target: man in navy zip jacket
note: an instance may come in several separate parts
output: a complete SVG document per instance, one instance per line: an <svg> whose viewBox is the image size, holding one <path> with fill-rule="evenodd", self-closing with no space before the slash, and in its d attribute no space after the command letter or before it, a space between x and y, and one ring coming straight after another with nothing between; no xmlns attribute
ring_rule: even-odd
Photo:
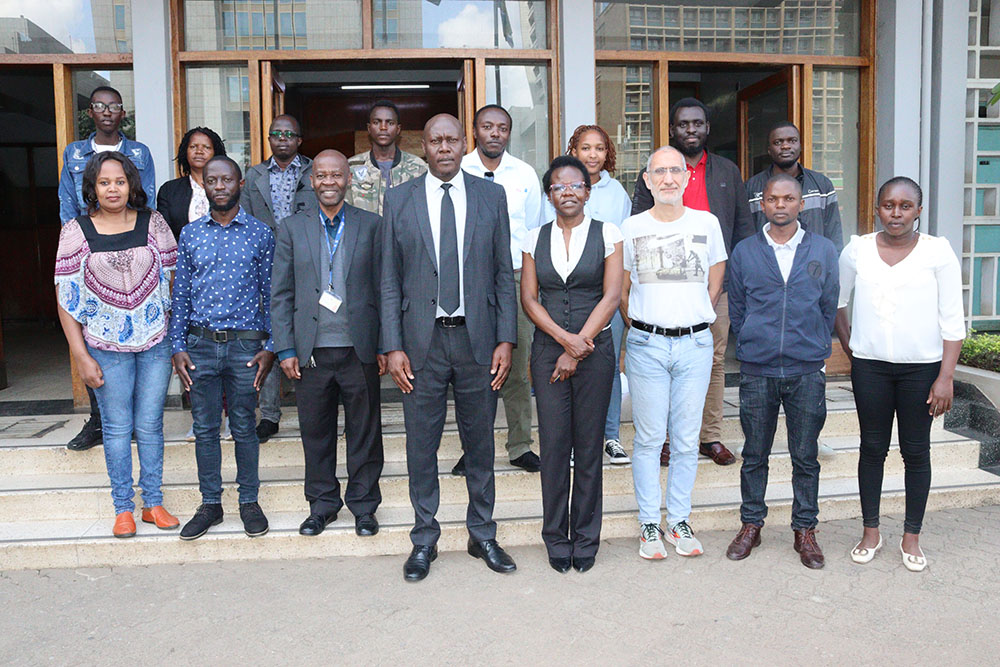
<svg viewBox="0 0 1000 667"><path fill-rule="evenodd" d="M824 557L815 537L818 511L819 464L817 459L818 437L826 419L824 362L831 354L831 343L839 289L838 254L832 241L804 229L796 220L803 207L801 184L787 173L771 176L764 189L762 206L768 222L761 231L739 243L730 258L729 311L741 366L740 389L740 417L745 439L741 477L741 529L726 551L730 560L744 560L758 544L767 509L764 501L770 455L780 408L784 406L792 467L794 547L804 565L815 570L824 566Z"/></svg>

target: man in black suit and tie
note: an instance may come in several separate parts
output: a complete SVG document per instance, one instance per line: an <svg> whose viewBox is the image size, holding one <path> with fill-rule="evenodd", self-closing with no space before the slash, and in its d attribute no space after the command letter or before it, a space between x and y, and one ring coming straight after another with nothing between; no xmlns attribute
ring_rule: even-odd
<svg viewBox="0 0 1000 667"><path fill-rule="evenodd" d="M440 501L437 454L445 420L448 384L453 388L457 423L467 468L469 555L483 559L494 572L513 572L517 566L496 542L496 525L492 518L494 502L494 425L498 391L508 376L516 333L517 308L510 251L508 212L503 188L459 169L467 145L461 123L452 115L440 114L430 119L424 127L422 140L429 173L388 190L384 202L382 282L382 346L388 353L388 371L403 393L410 498L416 515L411 537L414 547L404 566L404 579L416 582L426 577L437 554L436 544L441 532L435 516Z"/></svg>
<svg viewBox="0 0 1000 667"><path fill-rule="evenodd" d="M272 278L272 330L281 367L287 378L300 381L296 395L305 459L305 494L311 513L299 528L302 535L319 535L335 517L345 502L354 516L357 535L370 536L379 532L375 512L381 500L379 480L383 465L383 447L380 419L379 375L385 373L386 358L378 353L379 333L378 303L381 217L343 202L351 181L346 156L334 150L324 150L312 162L311 183L318 205L286 218L278 228ZM348 481L343 502L336 473L338 402L345 406Z"/></svg>

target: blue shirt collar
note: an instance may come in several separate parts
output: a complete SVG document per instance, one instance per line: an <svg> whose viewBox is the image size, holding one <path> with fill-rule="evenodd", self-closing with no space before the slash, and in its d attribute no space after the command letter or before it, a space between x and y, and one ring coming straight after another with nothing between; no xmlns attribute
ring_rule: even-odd
<svg viewBox="0 0 1000 667"><path fill-rule="evenodd" d="M346 203L332 219L328 218L321 208L319 210L320 221L324 226L328 225L334 227L340 223L340 221L346 221Z"/></svg>
<svg viewBox="0 0 1000 667"><path fill-rule="evenodd" d="M239 210L236 216L227 227L236 224L245 225L246 223L247 214L240 204ZM222 227L220 224L211 217L211 210L195 222L197 222L211 225L212 224Z"/></svg>

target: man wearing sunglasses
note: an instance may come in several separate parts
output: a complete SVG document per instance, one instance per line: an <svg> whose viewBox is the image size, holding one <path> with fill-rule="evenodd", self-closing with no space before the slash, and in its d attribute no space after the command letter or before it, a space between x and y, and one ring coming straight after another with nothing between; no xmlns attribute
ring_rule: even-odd
<svg viewBox="0 0 1000 667"><path fill-rule="evenodd" d="M120 130L120 126L126 115L121 95L115 88L100 85L91 94L87 115L94 121L95 129L86 139L68 144L63 155L63 164L58 191L61 224L65 223L86 212L88 208L82 197L83 174L87 163L94 154L106 151L117 151L129 158L138 170L142 186L148 202L155 202L155 184L154 165L149 148L144 144L128 139ZM93 389L87 387L91 405L91 416L82 429L67 445L68 450L82 451L102 443L102 431L101 418Z"/></svg>
<svg viewBox="0 0 1000 667"><path fill-rule="evenodd" d="M294 117L287 115L278 115L271 123L268 134L268 141L272 156L263 162L248 168L241 196L240 204L249 215L267 224L275 235L282 220L292 215L315 207L315 195L311 184L312 160L298 152L302 139L300 125ZM262 444L277 432L281 414L280 405L281 373L272 373L266 378L259 395L261 418L257 428L257 436Z"/></svg>

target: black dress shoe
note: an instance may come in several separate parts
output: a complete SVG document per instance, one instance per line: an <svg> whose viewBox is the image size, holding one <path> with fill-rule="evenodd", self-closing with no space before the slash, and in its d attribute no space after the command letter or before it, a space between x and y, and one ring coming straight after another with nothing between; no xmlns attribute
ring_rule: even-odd
<svg viewBox="0 0 1000 667"><path fill-rule="evenodd" d="M465 466L464 453L452 469L451 472L452 475L461 476L466 476L466 470Z"/></svg>
<svg viewBox="0 0 1000 667"><path fill-rule="evenodd" d="M260 445L266 442L279 431L279 427L278 422L262 419L256 428L256 431Z"/></svg>
<svg viewBox="0 0 1000 667"><path fill-rule="evenodd" d="M102 427L102 423L99 417L92 416L83 426L81 430L66 446L70 451L84 451L102 443L103 436Z"/></svg>
<svg viewBox="0 0 1000 667"><path fill-rule="evenodd" d="M430 565L436 558L438 554L437 546L415 545L412 550L410 555L404 564L404 580L414 582L424 579L428 574L430 569Z"/></svg>
<svg viewBox="0 0 1000 667"><path fill-rule="evenodd" d="M249 502L239 504L240 517L244 525L245 534L251 537L258 537L267 533L269 529L269 524L267 519L261 508L257 502Z"/></svg>
<svg viewBox="0 0 1000 667"><path fill-rule="evenodd" d="M206 533L210 527L222 523L223 519L223 509L221 504L203 504L199 506L191 520L187 522L180 532L180 539L187 541L197 539Z"/></svg>
<svg viewBox="0 0 1000 667"><path fill-rule="evenodd" d="M595 563L595 557L573 557L572 562L573 568L582 573L587 571L593 567Z"/></svg>
<svg viewBox="0 0 1000 667"><path fill-rule="evenodd" d="M571 558L567 557L563 558L549 557L548 561L551 567L559 573L567 573L571 566Z"/></svg>
<svg viewBox="0 0 1000 667"><path fill-rule="evenodd" d="M483 559L491 570L501 573L509 573L516 570L516 565L511 557L500 547L495 539L486 540L477 542L470 537L469 540L467 550L470 555L474 557Z"/></svg>
<svg viewBox="0 0 1000 667"><path fill-rule="evenodd" d="M541 466L539 456L530 451L514 459L510 459L510 464L523 469L529 472L539 472Z"/></svg>
<svg viewBox="0 0 1000 667"><path fill-rule="evenodd" d="M301 535L314 536L321 534L328 525L337 519L337 512L330 515L323 515L312 513L300 524L299 532Z"/></svg>
<svg viewBox="0 0 1000 667"><path fill-rule="evenodd" d="M379 523L373 514L363 514L365 515L360 515L355 518L356 530L356 534L360 536L373 536L379 532Z"/></svg>

